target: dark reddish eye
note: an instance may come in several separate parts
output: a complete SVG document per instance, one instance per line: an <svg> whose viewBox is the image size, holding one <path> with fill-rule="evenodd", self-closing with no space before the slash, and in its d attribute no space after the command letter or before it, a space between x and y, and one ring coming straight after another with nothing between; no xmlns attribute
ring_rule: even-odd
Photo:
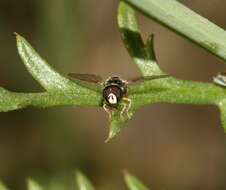
<svg viewBox="0 0 226 190"><path fill-rule="evenodd" d="M115 104L110 102L115 102L115 98L117 101L116 103L120 101L122 99L123 95L121 88L117 86L113 85L110 85L106 87L105 88L103 91L103 96L108 103L113 104Z"/></svg>

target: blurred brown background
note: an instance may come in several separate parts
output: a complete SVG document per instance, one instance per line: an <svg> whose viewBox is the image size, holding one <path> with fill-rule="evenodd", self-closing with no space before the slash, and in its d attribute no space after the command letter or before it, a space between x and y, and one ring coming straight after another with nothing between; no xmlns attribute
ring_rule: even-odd
<svg viewBox="0 0 226 190"><path fill-rule="evenodd" d="M129 123L129 127L123 130L121 134L106 145L104 141L108 132L108 121L107 114L100 108L59 107L47 109L30 108L6 113L0 113L0 179L12 189L21 190L26 188L26 177L32 177L36 179L42 184L50 186L53 190L60 189L61 184L66 184L65 189L72 189L74 169L79 168L91 179L98 190L126 189L121 170L126 169L139 178L151 188L158 190L217 190L226 190L226 140L223 130L220 126L219 113L215 107L207 106L177 105L168 105L164 104L148 106L139 110ZM127 53L119 36L116 19L118 1L107 0L69 0L65 1L43 0L0 0L0 85L10 90L21 92L33 92L42 90L26 70L18 56L13 32L17 32L25 37L45 59L61 73L77 72L98 74L104 77L114 74L120 75L125 78L139 75L138 70ZM216 73L226 69L220 60L210 54L156 23L138 14L140 26L145 39L151 32L155 34L155 48L159 63L164 70L178 78L198 81L209 82ZM226 28L226 0L198 0L183 0L184 4L223 28Z"/></svg>

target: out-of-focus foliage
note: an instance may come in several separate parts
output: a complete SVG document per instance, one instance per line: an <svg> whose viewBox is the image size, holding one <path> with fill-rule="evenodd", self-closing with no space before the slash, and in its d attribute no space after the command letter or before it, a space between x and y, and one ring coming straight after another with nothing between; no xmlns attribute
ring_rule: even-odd
<svg viewBox="0 0 226 190"><path fill-rule="evenodd" d="M125 179L127 186L129 190L148 190L148 188L139 180L135 177L128 173L125 174ZM77 173L76 171L76 178L75 176L76 182L76 184L78 188L78 190L93 190L95 189L92 184L89 180L85 175L78 171ZM38 190L49 189L48 187L42 188L42 186L32 179L29 179L28 182L28 190ZM8 190L8 188L1 183L0 186L0 190ZM58 185L57 189L61 190ZM62 187L62 189L66 189L66 187Z"/></svg>

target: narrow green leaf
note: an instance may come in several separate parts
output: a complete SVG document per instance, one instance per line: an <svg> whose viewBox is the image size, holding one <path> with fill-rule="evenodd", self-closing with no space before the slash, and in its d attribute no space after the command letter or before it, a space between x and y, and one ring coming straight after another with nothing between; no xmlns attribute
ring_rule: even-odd
<svg viewBox="0 0 226 190"><path fill-rule="evenodd" d="M202 83L190 81L184 81L169 77L169 78L147 81L139 85L129 87L129 97L132 102L132 113L139 108L147 104L160 103L164 102L169 103L185 104L216 105L226 98L225 89L209 83ZM138 7L138 5L148 11L147 7L157 15L159 14L166 15L163 19L168 19L167 11L175 15L176 15L177 4L174 0L168 1L163 0L159 1L151 0L150 1L144 0L139 1L133 0L126 0L126 2L120 2L118 14L118 24L123 41L130 55L144 76L161 75L165 73L160 68L157 63L153 45L153 35L150 36L145 45L144 44L141 37L133 8L128 5L127 2L135 7ZM119 132L121 128L123 128L126 122L122 123L119 119L114 119L111 126L113 136ZM226 127L226 118L224 123L224 121L226 110L221 112L223 122ZM172 3L175 7L171 5L166 5L165 2L169 4ZM164 10L166 6L171 10ZM179 20L185 18L178 18ZM225 108L221 108L222 111ZM157 12L153 11L157 10Z"/></svg>
<svg viewBox="0 0 226 190"><path fill-rule="evenodd" d="M1 181L0 183L0 190L9 190Z"/></svg>
<svg viewBox="0 0 226 190"><path fill-rule="evenodd" d="M87 177L80 172L78 170L76 173L76 180L78 187L79 190L94 190L94 188L90 181L86 178Z"/></svg>
<svg viewBox="0 0 226 190"><path fill-rule="evenodd" d="M159 67L157 63L153 45L153 35L151 35L148 39L146 44L143 42L137 23L134 10L129 5L124 2L120 2L118 10L118 28L119 26L121 36L124 42L125 46L136 64L144 76L159 75L164 74L164 73Z"/></svg>
<svg viewBox="0 0 226 190"><path fill-rule="evenodd" d="M142 182L135 177L130 174L127 172L125 174L125 180L127 185L130 190L149 190Z"/></svg>
<svg viewBox="0 0 226 190"><path fill-rule="evenodd" d="M159 67L157 63L153 45L153 34L148 39L146 44L144 44L141 36L139 30L136 19L135 14L132 8L125 3L124 2L120 2L118 10L118 24L120 31L121 36L128 51L141 72L143 76L159 75L163 74ZM132 105L129 114L128 112L129 118L125 113L123 116L119 114L121 110L115 111L111 119L110 130L109 135L106 141L107 142L114 137L120 132L122 128L126 127L128 121L134 113L134 103L132 100ZM129 95L134 92L135 92L140 88L135 86L134 88L131 88L131 92L129 89Z"/></svg>
<svg viewBox="0 0 226 190"><path fill-rule="evenodd" d="M110 129L108 137L105 141L106 142L108 142L118 134L121 130L127 126L127 123L132 116L133 113L130 109L129 115L125 115L121 116L119 111L114 112L114 114L112 116L110 125Z"/></svg>
<svg viewBox="0 0 226 190"><path fill-rule="evenodd" d="M31 179L29 179L28 182L28 190L43 190L43 188L35 181Z"/></svg>
<svg viewBox="0 0 226 190"><path fill-rule="evenodd" d="M35 51L31 46L24 38L17 34L17 44L19 53L26 66L28 70L32 75L48 92L36 93L20 93L12 92L0 87L0 112L4 112L24 108L28 106L44 107L48 107L62 105L96 106L100 106L102 101L102 95L100 89L97 90L97 88L93 89L80 85L65 77L53 70Z"/></svg>
<svg viewBox="0 0 226 190"><path fill-rule="evenodd" d="M125 1L145 15L152 19L156 20L158 22L166 26L172 30L183 36L207 50L224 60L226 60L226 31L216 25L205 18L199 15L182 4L176 0L123 0Z"/></svg>
<svg viewBox="0 0 226 190"><path fill-rule="evenodd" d="M68 79L64 77L54 70L51 66L47 64L47 62L40 57L40 56L24 38L18 34L16 34L17 44L19 54L23 61L26 67L32 76L47 90L53 90L62 91L70 89L74 84Z"/></svg>

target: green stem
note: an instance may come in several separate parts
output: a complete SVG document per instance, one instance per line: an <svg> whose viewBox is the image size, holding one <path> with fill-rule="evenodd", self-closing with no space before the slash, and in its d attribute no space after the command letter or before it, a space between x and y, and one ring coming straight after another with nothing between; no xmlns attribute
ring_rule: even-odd
<svg viewBox="0 0 226 190"><path fill-rule="evenodd" d="M183 104L206 105L218 105L219 102L226 98L226 90L213 84L209 83L205 83L190 81L184 81L172 78L170 79L164 79L157 81L147 82L149 83L141 85L135 90L131 89L131 98L135 104L133 105L136 107L144 106L145 105L155 103L170 103Z"/></svg>
<svg viewBox="0 0 226 190"><path fill-rule="evenodd" d="M72 91L65 91L64 93L58 92L59 93L53 92L31 93L17 93L8 91L2 88L0 88L0 111L5 112L24 108L30 106L38 107L43 108L55 106L71 105L78 106L97 106L101 105L102 99L101 95L99 98L95 95L91 94L77 94Z"/></svg>

